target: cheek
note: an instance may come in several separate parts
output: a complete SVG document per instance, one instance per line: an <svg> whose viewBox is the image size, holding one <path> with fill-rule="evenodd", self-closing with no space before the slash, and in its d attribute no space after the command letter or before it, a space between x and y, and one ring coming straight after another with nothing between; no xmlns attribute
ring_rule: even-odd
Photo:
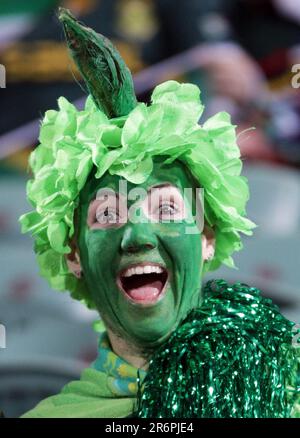
<svg viewBox="0 0 300 438"><path fill-rule="evenodd" d="M161 224L158 231L160 235L162 241L165 241L168 245L173 248L175 253L177 253L181 259L183 254L188 255L194 255L201 259L202 249L201 234L196 234L189 232L192 229L181 223L179 224ZM184 253L181 251L185 251Z"/></svg>
<svg viewBox="0 0 300 438"><path fill-rule="evenodd" d="M201 234L188 234L187 227L183 224L161 224L159 232L163 245L173 260L175 269L181 271L183 270L191 272L191 271L198 276L201 271L202 257L202 253Z"/></svg>
<svg viewBox="0 0 300 438"><path fill-rule="evenodd" d="M84 270L91 280L100 280L101 282L106 284L112 282L115 277L115 271L117 268L119 261L119 247L121 238L119 234L116 230L93 230L95 231L87 230L85 234L81 249L83 254L83 258L82 262Z"/></svg>
<svg viewBox="0 0 300 438"><path fill-rule="evenodd" d="M86 239L82 245L83 257L82 263L84 276L90 293L99 311L105 313L109 307L109 296L108 291L112 291L114 284L113 269L115 265L113 261L115 257L114 258L112 247L113 245L109 241L107 234L95 231L93 232L89 231L86 235Z"/></svg>
<svg viewBox="0 0 300 438"><path fill-rule="evenodd" d="M97 273L99 269L99 265L101 265L107 260L107 256L105 253L105 238L99 233L93 232L86 230L79 243L80 255L85 275L89 276Z"/></svg>

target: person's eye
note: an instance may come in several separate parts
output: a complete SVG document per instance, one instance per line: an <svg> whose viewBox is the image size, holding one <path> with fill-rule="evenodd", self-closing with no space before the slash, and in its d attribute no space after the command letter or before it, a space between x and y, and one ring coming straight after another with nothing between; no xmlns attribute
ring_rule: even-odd
<svg viewBox="0 0 300 438"><path fill-rule="evenodd" d="M159 215L162 217L166 215L168 216L172 216L178 213L178 208L175 204L168 202L164 202L160 204L159 209Z"/></svg>
<svg viewBox="0 0 300 438"><path fill-rule="evenodd" d="M101 210L96 212L96 219L98 223L103 224L114 224L118 223L119 217L119 216L118 212L114 209L106 208L105 210Z"/></svg>

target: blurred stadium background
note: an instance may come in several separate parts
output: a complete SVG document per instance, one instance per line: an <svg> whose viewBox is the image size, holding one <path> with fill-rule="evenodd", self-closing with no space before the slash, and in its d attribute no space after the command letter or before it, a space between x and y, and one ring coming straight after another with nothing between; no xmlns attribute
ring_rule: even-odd
<svg viewBox="0 0 300 438"><path fill-rule="evenodd" d="M235 256L237 271L222 268L211 276L255 285L276 302L287 317L300 323L300 89L292 87L292 66L300 63L300 0L183 0L176 2L172 0L2 0L0 4L0 63L6 67L6 88L0 89L0 313L0 323L6 326L6 349L0 349L0 408L8 418L18 416L46 396L57 392L67 382L78 377L80 373L96 356L97 336L92 327L98 316L64 294L53 292L39 275L29 237L21 235L17 218L29 209L25 195L28 155L37 144L39 122L45 110L56 107L57 98L62 95L81 106L85 93L79 75L69 58L55 11L59 5L67 7L78 17L95 29L113 39L134 74L136 90L141 100L147 101L153 86L166 79L194 82L200 86L206 107L204 118L219 110L229 110L238 129L240 146L244 163L244 173L249 179L251 194L248 210L248 216L258 224L254 237L244 239L244 250Z"/></svg>

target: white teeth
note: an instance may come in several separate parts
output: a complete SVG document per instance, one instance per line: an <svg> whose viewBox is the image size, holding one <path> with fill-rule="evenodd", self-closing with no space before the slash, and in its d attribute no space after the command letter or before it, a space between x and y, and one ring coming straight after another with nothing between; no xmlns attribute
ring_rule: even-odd
<svg viewBox="0 0 300 438"><path fill-rule="evenodd" d="M162 267L150 265L146 265L144 266L139 266L127 269L123 274L124 277L130 277L133 275L147 274L154 273L162 273L163 271Z"/></svg>
<svg viewBox="0 0 300 438"><path fill-rule="evenodd" d="M152 267L150 266L146 266L143 268L143 272L146 274L150 274L152 271Z"/></svg>
<svg viewBox="0 0 300 438"><path fill-rule="evenodd" d="M133 275L132 270L133 269L127 269L123 274L124 277L129 277Z"/></svg>

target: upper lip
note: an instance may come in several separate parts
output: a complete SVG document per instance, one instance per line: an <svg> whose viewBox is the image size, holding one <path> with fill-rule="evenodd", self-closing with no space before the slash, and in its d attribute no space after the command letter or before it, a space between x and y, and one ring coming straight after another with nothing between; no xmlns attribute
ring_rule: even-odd
<svg viewBox="0 0 300 438"><path fill-rule="evenodd" d="M118 276L119 278L123 276L126 272L127 271L133 268L143 267L147 266L151 266L160 268L167 272L168 272L167 268L163 265L161 263L153 262L141 262L139 263L135 263L128 265L124 268L119 271Z"/></svg>

